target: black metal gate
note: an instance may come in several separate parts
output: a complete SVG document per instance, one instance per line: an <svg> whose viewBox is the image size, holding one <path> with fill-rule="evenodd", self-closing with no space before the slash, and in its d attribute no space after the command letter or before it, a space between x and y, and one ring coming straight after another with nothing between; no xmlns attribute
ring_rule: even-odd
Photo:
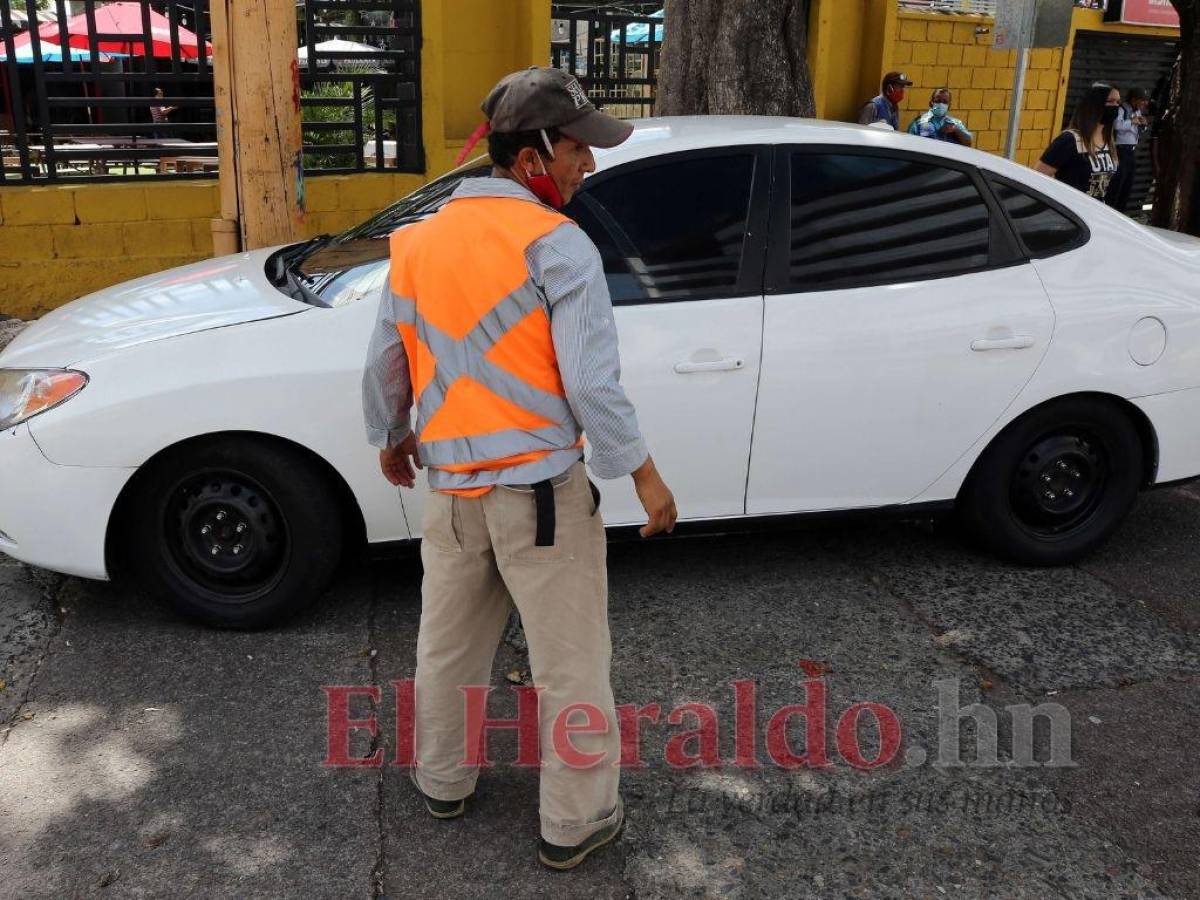
<svg viewBox="0 0 1200 900"><path fill-rule="evenodd" d="M304 127L305 171L340 173L385 169L419 173L424 171L420 95L420 0L305 0L300 24L302 108Z"/></svg>
<svg viewBox="0 0 1200 900"><path fill-rule="evenodd" d="M104 181L215 177L218 168L211 49L210 0L137 0L117 6L106 0L81 0L73 15L65 0L53 0L40 15L37 0L0 0L0 184L75 181ZM297 4L301 97L305 169L310 174L380 170L423 172L420 97L420 0L300 0Z"/></svg>
<svg viewBox="0 0 1200 900"><path fill-rule="evenodd" d="M595 105L621 117L641 117L653 114L664 24L661 12L640 14L599 6L589 10L580 8L580 4L555 4L552 8L552 65L575 74ZM627 9L640 4L623 4Z"/></svg>
<svg viewBox="0 0 1200 900"><path fill-rule="evenodd" d="M1077 102L1090 85L1097 82L1104 82L1118 86L1125 96L1132 87L1141 87L1149 96L1161 78L1168 77L1179 52L1179 41L1158 37L1085 31L1079 31L1076 36L1063 123L1065 127ZM1149 137L1143 139L1138 149L1135 179L1127 213L1138 215L1151 198L1153 183Z"/></svg>
<svg viewBox="0 0 1200 900"><path fill-rule="evenodd" d="M0 183L75 180L194 177L215 171L216 143L207 0L171 0L118 7L90 0L73 16L63 0L54 0L40 18L35 0L0 0Z"/></svg>

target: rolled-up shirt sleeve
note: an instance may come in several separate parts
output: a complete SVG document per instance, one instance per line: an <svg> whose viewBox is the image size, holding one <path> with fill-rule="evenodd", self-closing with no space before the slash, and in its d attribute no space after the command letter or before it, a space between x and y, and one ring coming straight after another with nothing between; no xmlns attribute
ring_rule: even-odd
<svg viewBox="0 0 1200 900"><path fill-rule="evenodd" d="M594 473L602 479L615 479L629 474L644 463L649 453L638 426L635 410L620 383L621 372L618 340L612 305L600 255L591 240L576 224L564 224L529 248L528 263L535 281L543 290L550 307L552 337L568 404L588 439L592 451L588 463Z"/></svg>
<svg viewBox="0 0 1200 900"><path fill-rule="evenodd" d="M382 449L396 446L411 433L410 416L412 401L411 381L405 348L396 325L395 299L389 287L384 286L376 323L369 342L362 385L363 414L368 443Z"/></svg>

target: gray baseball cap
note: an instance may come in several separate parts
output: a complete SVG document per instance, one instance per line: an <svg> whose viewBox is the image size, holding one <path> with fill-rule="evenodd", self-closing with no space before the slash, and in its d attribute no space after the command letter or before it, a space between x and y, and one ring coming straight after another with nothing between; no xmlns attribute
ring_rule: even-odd
<svg viewBox="0 0 1200 900"><path fill-rule="evenodd" d="M531 67L506 76L491 91L481 106L493 132L507 133L556 128L569 137L592 146L607 148L621 144L632 134L633 126L627 122L601 112L591 102L576 77L557 68Z"/></svg>

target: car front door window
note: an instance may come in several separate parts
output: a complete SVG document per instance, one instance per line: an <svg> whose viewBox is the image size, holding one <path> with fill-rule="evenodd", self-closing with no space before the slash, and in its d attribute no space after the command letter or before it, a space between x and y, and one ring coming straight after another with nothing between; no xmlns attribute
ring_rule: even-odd
<svg viewBox="0 0 1200 900"><path fill-rule="evenodd" d="M742 515L762 337L762 268L770 153L755 147L657 157L617 168L591 178L566 211L598 245L614 304L622 356L622 383L635 406L641 428L660 471L676 495L682 519ZM606 521L616 524L644 521L631 481L623 478L605 490Z"/></svg>

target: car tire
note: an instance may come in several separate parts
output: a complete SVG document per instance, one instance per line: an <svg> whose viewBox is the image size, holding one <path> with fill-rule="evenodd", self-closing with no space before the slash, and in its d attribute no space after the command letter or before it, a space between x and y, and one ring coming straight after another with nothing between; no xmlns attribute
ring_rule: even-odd
<svg viewBox="0 0 1200 900"><path fill-rule="evenodd" d="M961 519L978 541L995 554L1026 565L1051 566L1071 564L1093 552L1107 540L1130 511L1143 481L1144 451L1137 430L1124 412L1111 402L1098 397L1079 397L1046 404L1022 416L998 435L979 458L959 496L957 506Z"/></svg>
<svg viewBox="0 0 1200 900"><path fill-rule="evenodd" d="M125 567L149 594L164 601L189 618L214 627L248 629L279 624L309 606L326 589L340 560L344 531L342 513L332 485L304 453L285 445L245 438L229 438L188 444L153 461L140 477L129 507L122 553Z"/></svg>

